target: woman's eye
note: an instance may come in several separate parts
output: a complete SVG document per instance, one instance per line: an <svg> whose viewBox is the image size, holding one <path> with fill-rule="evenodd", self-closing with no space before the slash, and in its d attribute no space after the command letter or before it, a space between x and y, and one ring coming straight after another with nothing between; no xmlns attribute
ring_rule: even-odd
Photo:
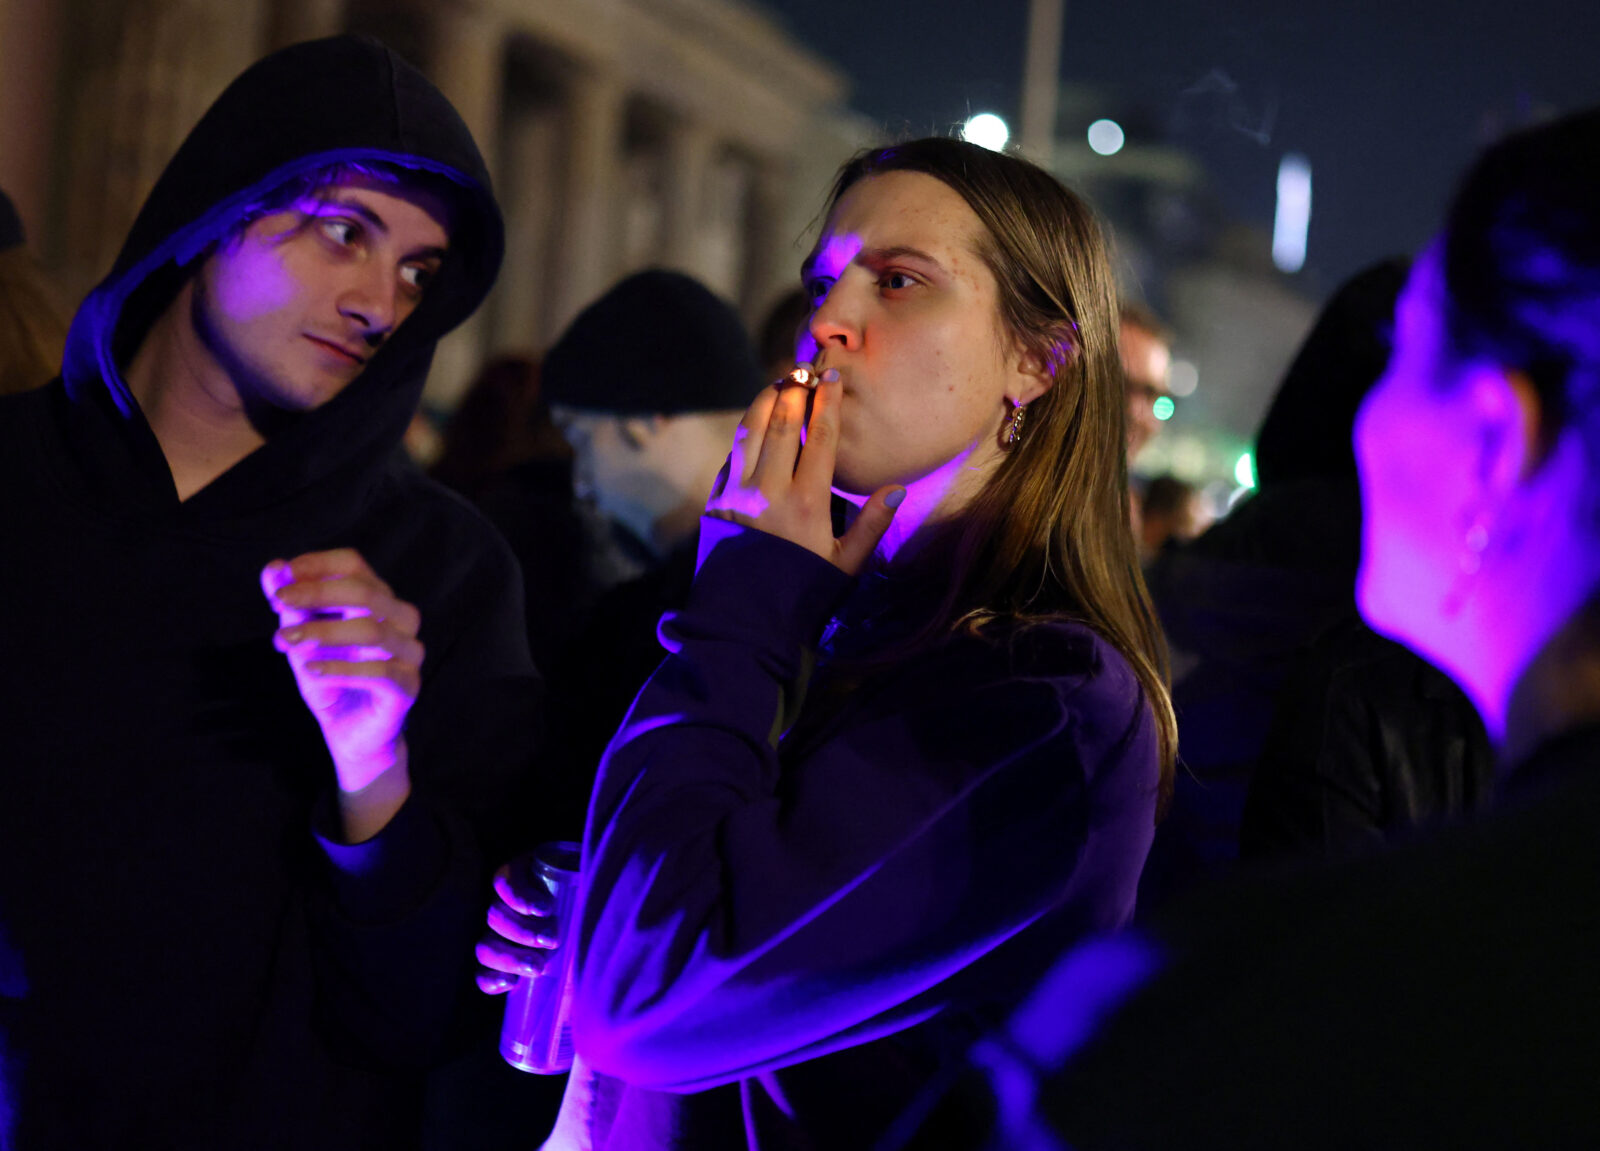
<svg viewBox="0 0 1600 1151"><path fill-rule="evenodd" d="M809 281L806 286L809 295L813 302L820 303L827 295L834 281L828 278L818 277Z"/></svg>
<svg viewBox="0 0 1600 1151"><path fill-rule="evenodd" d="M910 276L901 272L888 272L880 282L883 287L890 290L898 290L912 286L917 282Z"/></svg>

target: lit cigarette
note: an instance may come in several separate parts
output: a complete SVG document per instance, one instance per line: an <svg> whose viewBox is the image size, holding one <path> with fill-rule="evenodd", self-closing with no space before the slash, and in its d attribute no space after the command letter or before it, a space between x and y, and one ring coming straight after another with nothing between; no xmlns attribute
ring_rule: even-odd
<svg viewBox="0 0 1600 1151"><path fill-rule="evenodd" d="M807 367L797 367L788 373L785 378L788 383L798 385L810 387L814 386L817 378L815 372Z"/></svg>

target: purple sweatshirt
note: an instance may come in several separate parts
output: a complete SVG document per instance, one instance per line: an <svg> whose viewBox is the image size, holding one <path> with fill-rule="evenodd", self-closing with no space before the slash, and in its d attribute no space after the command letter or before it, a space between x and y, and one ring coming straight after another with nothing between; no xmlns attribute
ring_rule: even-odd
<svg viewBox="0 0 1600 1151"><path fill-rule="evenodd" d="M826 691L830 662L811 675L824 627L869 650L893 624L892 613L874 612L874 594L808 551L759 530L703 519L700 567L686 607L660 625L667 655L607 750L591 804L584 853L573 1036L582 1064L550 1149L868 1148L984 1025L1010 1006L1072 937L1126 923L1153 831L1158 769L1155 730L1136 677L1122 657L1088 628L1065 622L1019 629L997 640L962 636L846 694ZM794 726L808 691L829 710ZM958 1116L943 1128L958 1146Z"/></svg>

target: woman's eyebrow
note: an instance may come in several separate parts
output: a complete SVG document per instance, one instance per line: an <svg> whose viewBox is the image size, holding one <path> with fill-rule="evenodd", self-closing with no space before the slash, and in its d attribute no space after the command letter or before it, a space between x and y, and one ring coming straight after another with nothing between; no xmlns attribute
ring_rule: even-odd
<svg viewBox="0 0 1600 1151"><path fill-rule="evenodd" d="M878 264L891 262L897 259L912 258L928 263L942 270L944 265L934 256L923 250L910 246L899 245L881 248L864 249L857 257L865 263Z"/></svg>

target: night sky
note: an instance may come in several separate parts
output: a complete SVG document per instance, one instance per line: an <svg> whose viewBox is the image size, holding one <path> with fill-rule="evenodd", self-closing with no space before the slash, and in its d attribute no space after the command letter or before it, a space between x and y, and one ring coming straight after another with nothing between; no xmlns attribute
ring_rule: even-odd
<svg viewBox="0 0 1600 1151"><path fill-rule="evenodd" d="M1208 4L1153 0L1066 0L1062 80L1102 88L1126 111L1131 138L1182 145L1202 160L1227 213L1270 229L1278 159L1287 151L1303 152L1313 164L1314 198L1307 267L1296 278L1306 293L1321 298L1356 269L1387 254L1415 250L1435 231L1455 179L1499 126L1600 102L1600 0L1342 0L1305 6L1286 0L1237 0ZM852 105L895 135L946 131L972 111L997 111L1018 131L1027 0L765 0L765 5L802 41L846 71L853 84Z"/></svg>

